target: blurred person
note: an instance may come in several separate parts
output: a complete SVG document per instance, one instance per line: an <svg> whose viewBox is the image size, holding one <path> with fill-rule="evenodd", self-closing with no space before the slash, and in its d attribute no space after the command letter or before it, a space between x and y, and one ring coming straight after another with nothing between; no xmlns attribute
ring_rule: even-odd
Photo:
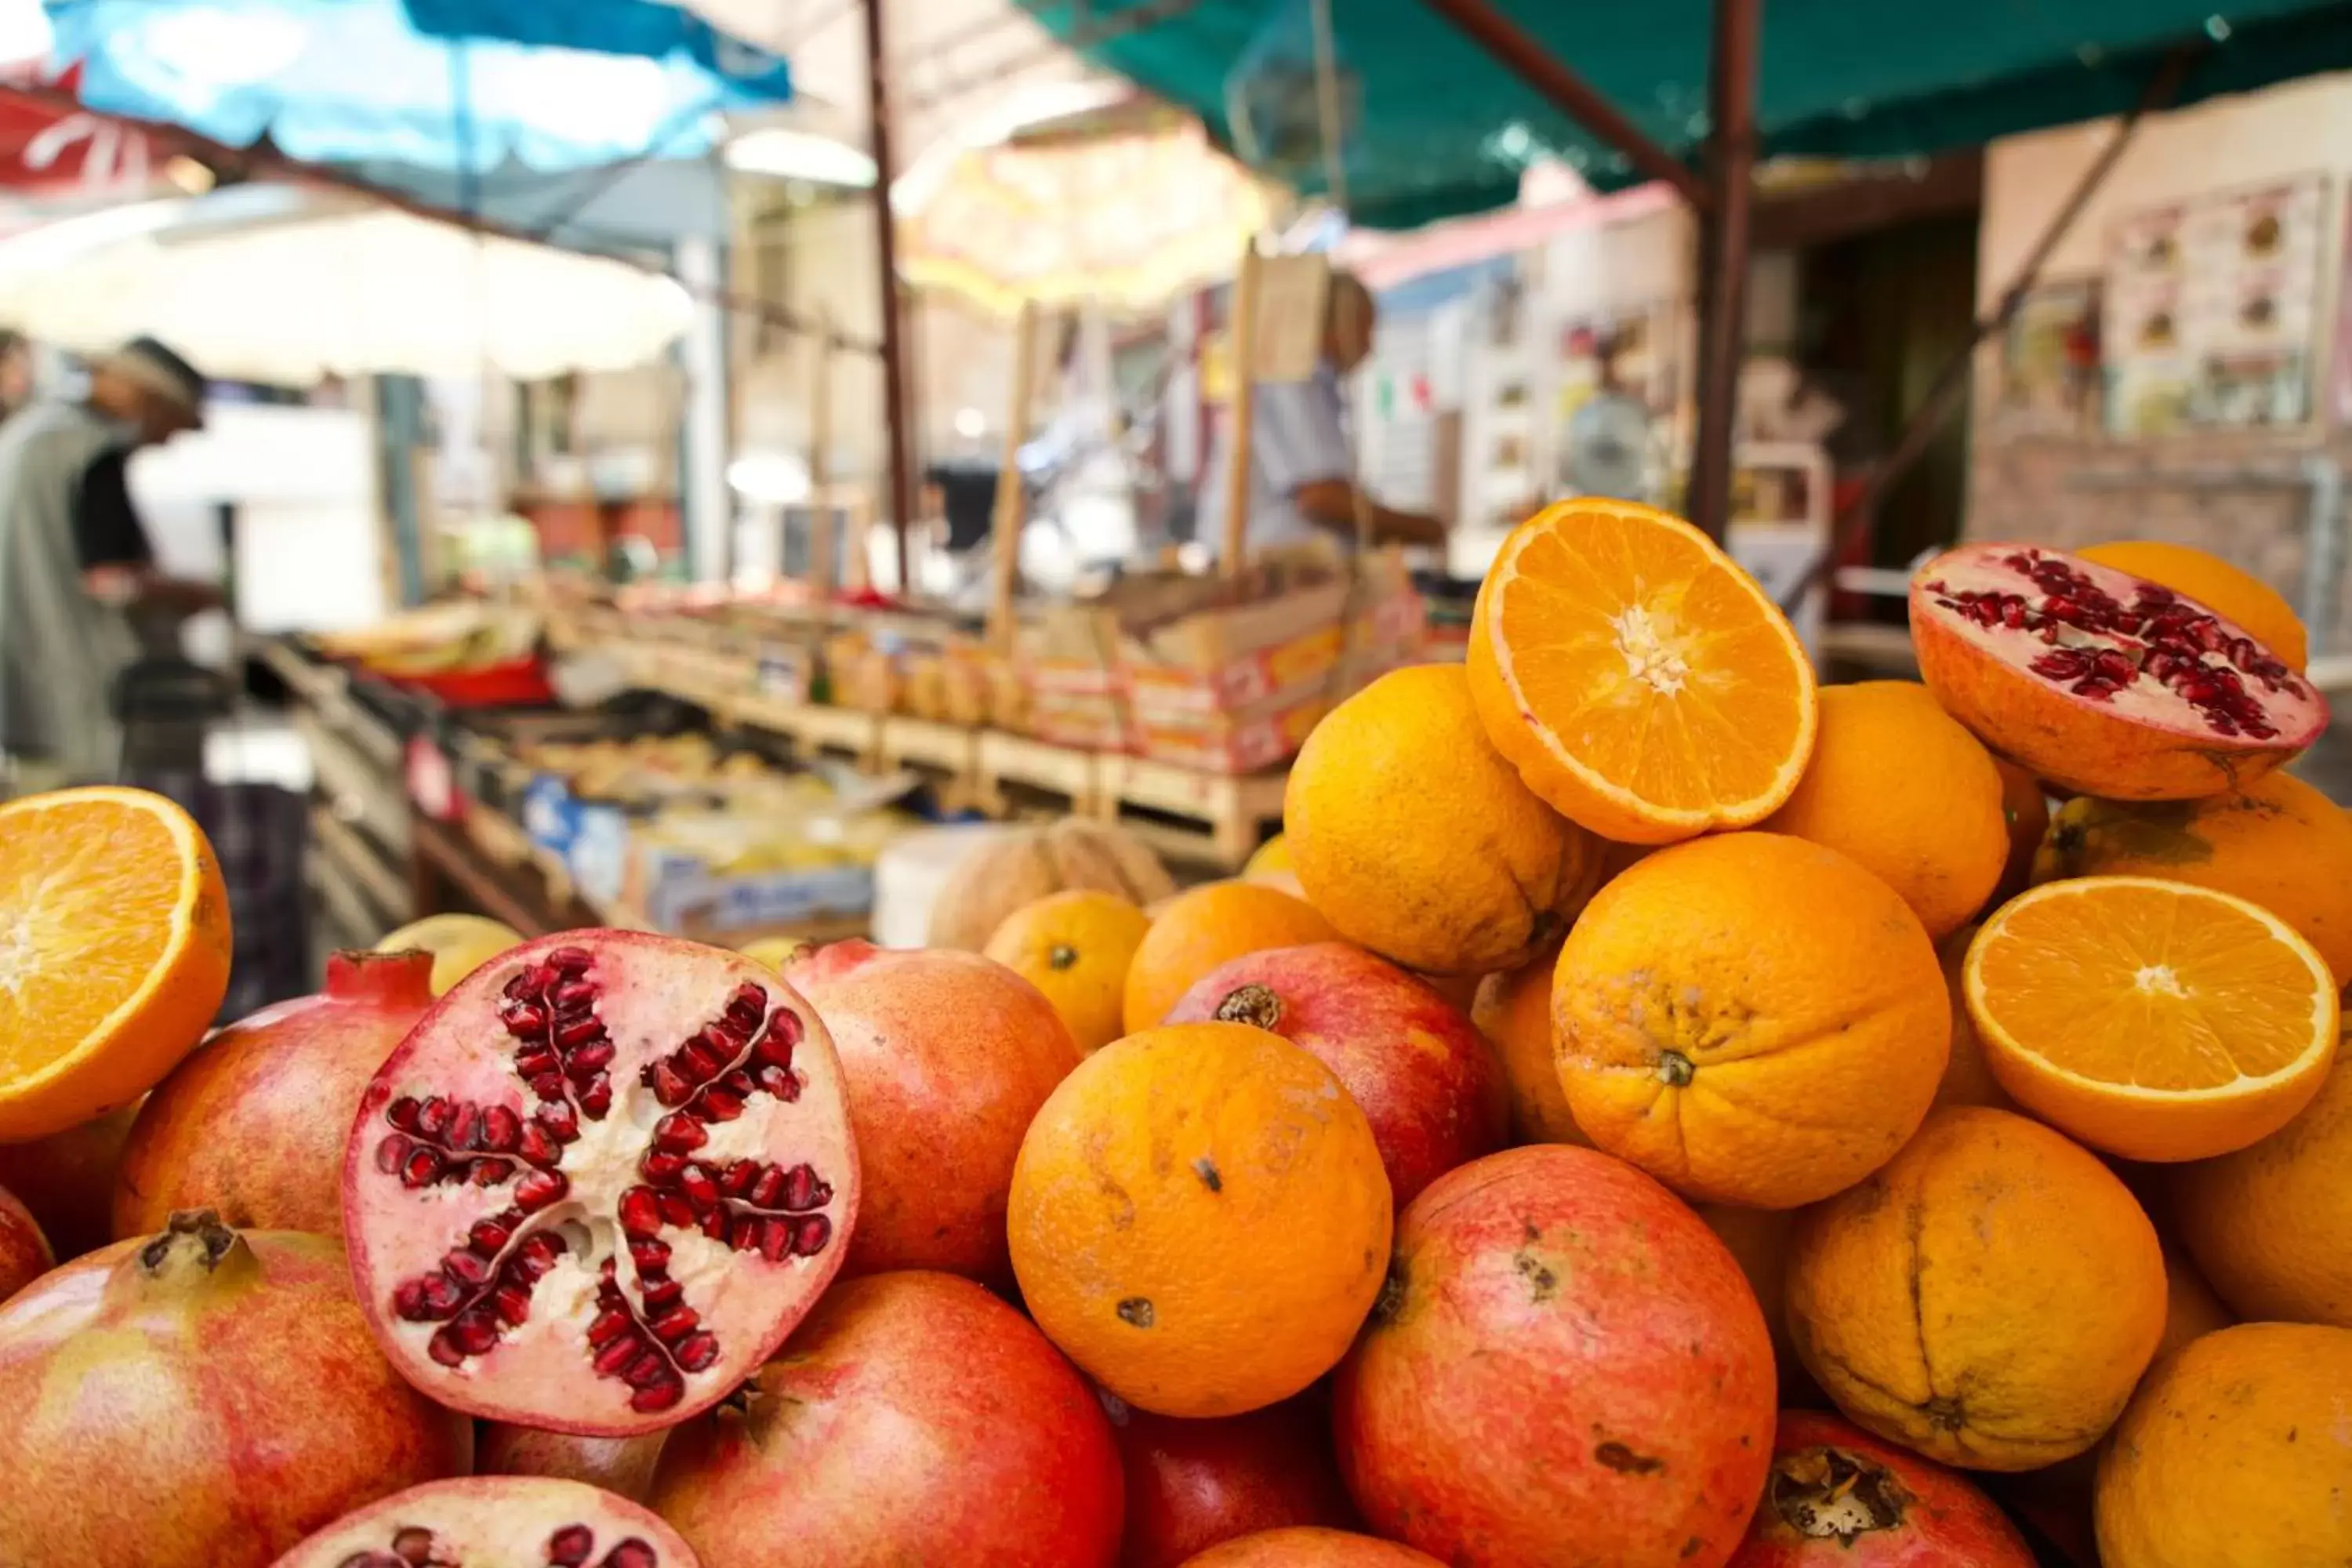
<svg viewBox="0 0 2352 1568"><path fill-rule="evenodd" d="M0 330L0 420L24 407L31 398L36 380L36 370L31 344L22 334L13 331Z"/></svg>
<svg viewBox="0 0 2352 1568"><path fill-rule="evenodd" d="M1300 543L1327 533L1349 549L1356 542L1359 502L1369 510L1373 542L1443 546L1447 533L1444 522L1425 513L1391 509L1362 495L1353 476L1342 381L1370 356L1377 310L1368 289L1349 272L1334 271L1327 289L1321 362L1309 380L1297 383L1257 382L1253 397L1245 545L1253 554L1267 547ZM1195 537L1213 555L1223 549L1234 422L1223 423L1213 440L1199 494Z"/></svg>
<svg viewBox="0 0 2352 1568"><path fill-rule="evenodd" d="M126 466L133 451L202 427L203 377L163 343L142 337L94 363L81 398L39 398L0 423L0 795L112 777L120 763L121 732L113 704L116 680L142 652L133 617L182 617L220 604L217 588L163 576L129 494Z"/></svg>

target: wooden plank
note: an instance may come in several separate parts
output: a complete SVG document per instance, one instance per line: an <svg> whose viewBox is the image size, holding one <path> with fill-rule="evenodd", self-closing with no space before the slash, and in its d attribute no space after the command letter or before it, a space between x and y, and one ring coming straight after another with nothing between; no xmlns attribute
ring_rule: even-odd
<svg viewBox="0 0 2352 1568"><path fill-rule="evenodd" d="M994 816L1010 814L1004 785L1013 784L1066 797L1075 816L1099 816L1106 809L1099 753L1089 751L1055 745L1003 731L990 730L979 733L977 764L982 810Z"/></svg>
<svg viewBox="0 0 2352 1568"><path fill-rule="evenodd" d="M1121 825L1136 830L1165 856L1238 871L1260 841L1263 828L1281 824L1286 773L1281 771L1243 775L1212 773L1139 758L1108 756L1102 759L1105 793ZM1134 816L1123 810L1128 806L1190 823L1182 827Z"/></svg>

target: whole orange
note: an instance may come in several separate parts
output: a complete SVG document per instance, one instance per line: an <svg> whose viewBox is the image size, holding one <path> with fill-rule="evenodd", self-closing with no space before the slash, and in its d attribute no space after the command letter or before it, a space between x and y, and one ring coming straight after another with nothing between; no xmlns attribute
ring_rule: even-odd
<svg viewBox="0 0 2352 1568"><path fill-rule="evenodd" d="M1990 753L1916 682L1884 680L1823 688L1820 693L1820 730L1811 759L1790 798L1761 826L1839 849L1895 889L1916 911L1932 937L1940 939L1979 910L2000 879L2011 850L2001 778Z"/></svg>
<svg viewBox="0 0 2352 1568"><path fill-rule="evenodd" d="M1486 737L1460 666L1424 665L1391 671L1346 700L1318 723L1290 770L1285 801L1286 843L1305 896L1349 939L1400 964L1432 973L1475 975L1518 965L1564 930L1599 881L1601 841L1540 801Z"/></svg>
<svg viewBox="0 0 2352 1568"><path fill-rule="evenodd" d="M1846 1189L1892 1156L1927 1113L1948 1063L1949 1005L1934 947L1915 914L1889 886L1839 852L1779 833L1747 832L1707 837L1657 852L1625 870L1597 895L1562 946L1551 1002L1557 1068L1573 1119L1596 1146L1633 1162L1690 1197L1765 1207L1794 1207Z"/></svg>
<svg viewBox="0 0 2352 1568"><path fill-rule="evenodd" d="M1480 982L1472 1008L1472 1021L1492 1044L1504 1065L1510 1099L1512 1131L1515 1142L1558 1142L1590 1146L1591 1142L1577 1125L1561 1085L1554 1057L1550 998L1559 944L1554 943L1520 968L1487 975Z"/></svg>
<svg viewBox="0 0 2352 1568"><path fill-rule="evenodd" d="M2011 844L2009 856L1994 896L1996 900L2014 895L2029 883L2035 858L2050 822L2050 805L2042 785L2027 770L2005 758L1994 756L1994 764L2001 779L2003 812Z"/></svg>
<svg viewBox="0 0 2352 1568"><path fill-rule="evenodd" d="M1963 967L1968 947L1976 927L1967 925L1939 944L1938 954L1951 1005L1951 1048L1948 1066L1935 1100L1936 1105L1984 1105L2012 1110L2018 1108L1995 1078L1966 1005Z"/></svg>
<svg viewBox="0 0 2352 1568"><path fill-rule="evenodd" d="M1070 889L1043 898L1011 914L988 941L984 955L1013 969L1034 984L1060 1015L1083 1052L1095 1050L1122 1034L1123 994L1128 969L1151 921L1138 906L1118 895L1096 889Z"/></svg>
<svg viewBox="0 0 2352 1568"><path fill-rule="evenodd" d="M1380 1291L1390 1251L1392 1198L1369 1122L1329 1069L1304 1050L1263 1030L1238 1024L1198 1024L1142 1031L1094 1053L1053 1092L1031 1124L1013 1172L1009 1225L1012 1257L1024 1300L1038 1326L1089 1375L1129 1404L1160 1415L1197 1418L1239 1414L1297 1394L1341 1358Z"/></svg>
<svg viewBox="0 0 2352 1568"><path fill-rule="evenodd" d="M2054 816L2036 863L2036 880L2098 875L2137 875L2186 882L2242 897L2273 912L2320 952L2339 986L2352 983L2352 820L2312 784L2275 772L2231 793L2189 801L2112 802L2082 795L2063 805Z"/></svg>
<svg viewBox="0 0 2352 1568"><path fill-rule="evenodd" d="M1788 1286L1789 1328L1801 1361L1842 1410L1860 1426L1949 1464L2000 1471L2040 1468L2090 1448L2114 1422L2157 1350L2168 1310L2167 1276L2154 1227L2124 1184L2095 1156L2039 1122L1986 1107L1938 1110L1900 1154L1861 1184L1799 1216Z"/></svg>
<svg viewBox="0 0 2352 1568"><path fill-rule="evenodd" d="M1128 1034L1158 1026L1192 985L1222 964L1250 952L1339 939L1331 924L1303 900L1263 884L1218 880L1181 893L1158 910L1127 971L1122 1005L1123 1027Z"/></svg>
<svg viewBox="0 0 2352 1568"><path fill-rule="evenodd" d="M2299 671L2306 667L2308 653L2306 630L2284 597L2264 582L2210 552L2185 545L2152 541L2125 541L2095 545L2075 552L2080 557L2144 578L2195 600L2241 626L2290 668Z"/></svg>
<svg viewBox="0 0 2352 1568"><path fill-rule="evenodd" d="M2245 1318L2324 1323L2352 1330L2352 1065L2333 1067L2315 1100L2278 1132L2242 1151L2174 1168L2168 1174L2172 1214L2183 1242L2219 1296Z"/></svg>
<svg viewBox="0 0 2352 1568"><path fill-rule="evenodd" d="M2309 1568L2352 1562L2352 1509L2347 1506L2347 1478L2352 1478L2352 1331L2332 1327L2264 1322L2242 1324L2203 1336L2159 1364L2130 1403L2099 1469L2095 1506L2100 1557L2106 1568Z"/></svg>

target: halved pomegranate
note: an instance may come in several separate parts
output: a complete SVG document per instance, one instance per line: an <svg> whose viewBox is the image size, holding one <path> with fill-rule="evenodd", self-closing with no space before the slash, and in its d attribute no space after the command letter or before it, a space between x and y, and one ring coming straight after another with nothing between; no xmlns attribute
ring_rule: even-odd
<svg viewBox="0 0 2352 1568"><path fill-rule="evenodd" d="M2131 574L2046 548L2015 542L1964 546L1928 562L1915 574L1909 600L1913 637L1923 677L1942 705L1991 747L2045 780L2074 791L2116 799L2181 799L2220 794L2269 772L2306 748L2326 725L2327 705L2318 692L2242 627L2195 601Z"/></svg>
<svg viewBox="0 0 2352 1568"><path fill-rule="evenodd" d="M583 930L524 945L479 968L431 1010L369 1083L345 1153L345 1223L357 1292L388 1355L414 1384L448 1405L493 1420L614 1437L667 1426L721 1399L767 1358L821 1295L843 1261L858 1200L858 1168L838 1062L822 1023L774 973L737 954L668 937Z"/></svg>
<svg viewBox="0 0 2352 1568"><path fill-rule="evenodd" d="M399 1493L350 1514L305 1540L276 1563L272 1568L700 1568L688 1543L656 1515L636 1503L579 1482L541 1478L476 1478L430 1483Z"/></svg>

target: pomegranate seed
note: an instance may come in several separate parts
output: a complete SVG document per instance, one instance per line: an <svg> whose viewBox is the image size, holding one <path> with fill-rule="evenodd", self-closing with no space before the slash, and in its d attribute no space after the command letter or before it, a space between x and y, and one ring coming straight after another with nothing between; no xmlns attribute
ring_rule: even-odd
<svg viewBox="0 0 2352 1568"><path fill-rule="evenodd" d="M581 1089L578 1098L581 1112L592 1120L601 1120L609 1110L612 1102L612 1090L608 1073L599 1072Z"/></svg>
<svg viewBox="0 0 2352 1568"><path fill-rule="evenodd" d="M385 1118L390 1124L404 1131L416 1131L419 1103L414 1097L402 1097L392 1101L386 1108Z"/></svg>
<svg viewBox="0 0 2352 1568"><path fill-rule="evenodd" d="M707 1167L688 1165L679 1177L679 1184L690 1203L699 1209L719 1202L719 1195L717 1184Z"/></svg>
<svg viewBox="0 0 2352 1568"><path fill-rule="evenodd" d="M514 1226L523 1217L519 1212L508 1211L504 1214L478 1221L469 1231L469 1243L477 1252L487 1258L495 1257L503 1250L512 1237Z"/></svg>
<svg viewBox="0 0 2352 1568"><path fill-rule="evenodd" d="M705 1332L693 1334L677 1344L674 1352L678 1364L688 1372L702 1372L717 1360L720 1348L714 1335Z"/></svg>
<svg viewBox="0 0 2352 1568"><path fill-rule="evenodd" d="M435 1360L446 1365L455 1365L467 1357L485 1353L496 1344L499 1335L499 1326L493 1314L478 1306L466 1311L436 1331L427 1348ZM445 1349L457 1356L457 1360L445 1359Z"/></svg>
<svg viewBox="0 0 2352 1568"><path fill-rule="evenodd" d="M750 1201L760 1208L774 1208L783 1193L787 1180L787 1173L781 1167L771 1165L765 1168L751 1189Z"/></svg>
<svg viewBox="0 0 2352 1568"><path fill-rule="evenodd" d="M803 1211L822 1206L834 1195L829 1184L819 1179L812 1167L803 1163L793 1168L789 1173L781 1206L791 1211Z"/></svg>
<svg viewBox="0 0 2352 1568"><path fill-rule="evenodd" d="M435 1536L431 1531L421 1527L408 1527L398 1531L392 1540L393 1553L404 1563L418 1568L430 1562L435 1549Z"/></svg>
<svg viewBox="0 0 2352 1568"><path fill-rule="evenodd" d="M440 1154L433 1148L419 1145L414 1149L401 1168L400 1174L404 1184L412 1188L424 1187L434 1184L443 1173L444 1163Z"/></svg>
<svg viewBox="0 0 2352 1568"><path fill-rule="evenodd" d="M593 984L582 980L570 980L555 987L549 999L560 1012L570 1013L584 1008L593 1004L598 994L598 989Z"/></svg>
<svg viewBox="0 0 2352 1568"><path fill-rule="evenodd" d="M599 1314L590 1324L586 1336L590 1344L600 1349L609 1345L632 1329L633 1322L625 1310L610 1309Z"/></svg>
<svg viewBox="0 0 2352 1568"><path fill-rule="evenodd" d="M710 1239L727 1244L730 1235L730 1216L724 1206L715 1205L703 1215L700 1226L701 1233Z"/></svg>
<svg viewBox="0 0 2352 1568"><path fill-rule="evenodd" d="M512 1152L516 1150L521 1131L521 1119L513 1109L500 1105L485 1108L481 1114L479 1147L496 1152Z"/></svg>
<svg viewBox="0 0 2352 1568"><path fill-rule="evenodd" d="M748 1015L754 1020L764 1015L769 996L762 986L748 982L740 984L730 998L726 1010L731 1014Z"/></svg>
<svg viewBox="0 0 2352 1568"><path fill-rule="evenodd" d="M740 1197L749 1191L760 1173L761 1167L756 1161L739 1160L728 1165L719 1180L719 1188L724 1194L730 1197Z"/></svg>
<svg viewBox="0 0 2352 1568"><path fill-rule="evenodd" d="M671 1249L667 1244L656 1239L639 1239L630 1242L628 1248L633 1262L641 1274L664 1271L671 1258Z"/></svg>
<svg viewBox="0 0 2352 1568"><path fill-rule="evenodd" d="M699 1316L689 1308L681 1307L648 1323L650 1330L656 1339L667 1343L674 1343L694 1330L699 1323Z"/></svg>
<svg viewBox="0 0 2352 1568"><path fill-rule="evenodd" d="M652 1064L643 1070L642 1081L653 1089L657 1101L665 1107L676 1107L684 1103L692 1095L695 1086L688 1082L679 1071L665 1060Z"/></svg>
<svg viewBox="0 0 2352 1568"><path fill-rule="evenodd" d="M527 1213L544 1207L562 1198L569 1191L569 1180L559 1171L534 1169L517 1182L512 1191L513 1201Z"/></svg>
<svg viewBox="0 0 2352 1568"><path fill-rule="evenodd" d="M795 1043L780 1026L793 1015L781 1013L753 1046L754 1060L787 1068L791 1064Z"/></svg>
<svg viewBox="0 0 2352 1568"><path fill-rule="evenodd" d="M832 1227L829 1220L824 1215L811 1215L801 1220L796 1227L793 1249L796 1255L805 1258L814 1257L821 1252L830 1238Z"/></svg>
<svg viewBox="0 0 2352 1568"><path fill-rule="evenodd" d="M800 1089L800 1082L796 1075L782 1066L770 1065L760 1068L758 1079L760 1086L776 1098L788 1103L798 1100Z"/></svg>
<svg viewBox="0 0 2352 1568"><path fill-rule="evenodd" d="M551 1047L539 1045L516 1053L513 1062L518 1075L528 1082L560 1069L560 1058Z"/></svg>
<svg viewBox="0 0 2352 1568"><path fill-rule="evenodd" d="M771 1262L781 1262L792 1250L794 1228L791 1222L780 1219L767 1221L761 1231L759 1249L762 1257Z"/></svg>
<svg viewBox="0 0 2352 1568"><path fill-rule="evenodd" d="M749 1072L741 1068L736 1068L719 1080L719 1087L738 1099L748 1100L758 1089L759 1085Z"/></svg>
<svg viewBox="0 0 2352 1568"><path fill-rule="evenodd" d="M526 969L509 979L503 990L503 995L509 1001L520 1001L528 999L536 994L536 987L532 984L531 971Z"/></svg>
<svg viewBox="0 0 2352 1568"><path fill-rule="evenodd" d="M641 1413L656 1413L673 1407L683 1395L683 1382L673 1377L651 1387L638 1390L630 1400L631 1408ZM650 1548L623 1556L622 1548L616 1547L614 1552L605 1560L607 1568L654 1568ZM632 1542L624 1542L622 1547L631 1546Z"/></svg>
<svg viewBox="0 0 2352 1568"><path fill-rule="evenodd" d="M754 1251L760 1245L762 1226L761 1220L753 1216L742 1215L733 1218L729 1237L730 1247L738 1251Z"/></svg>
<svg viewBox="0 0 2352 1568"><path fill-rule="evenodd" d="M551 1069L530 1079L530 1087L540 1100L547 1102L557 1102L564 1100L566 1093L565 1082L560 1073Z"/></svg>
<svg viewBox="0 0 2352 1568"><path fill-rule="evenodd" d="M699 1116L709 1122L728 1122L737 1119L742 1114L743 1103L740 1099L725 1090L713 1087L705 1087L695 1102Z"/></svg>
<svg viewBox="0 0 2352 1568"><path fill-rule="evenodd" d="M648 1315L665 1313L682 1300L684 1288L681 1282L666 1278L645 1282L641 1297L644 1309Z"/></svg>
<svg viewBox="0 0 2352 1568"><path fill-rule="evenodd" d="M623 1378L632 1388L642 1389L669 1380L673 1375L666 1357L658 1351L649 1350L623 1372Z"/></svg>
<svg viewBox="0 0 2352 1568"><path fill-rule="evenodd" d="M491 1306L501 1322L510 1328L523 1326L530 1319L530 1295L526 1289L518 1286L507 1285L496 1289L489 1298Z"/></svg>
<svg viewBox="0 0 2352 1568"><path fill-rule="evenodd" d="M443 1258L443 1270L449 1279L468 1289L477 1289L488 1283L491 1271L488 1263L470 1250L455 1249Z"/></svg>
<svg viewBox="0 0 2352 1568"><path fill-rule="evenodd" d="M679 1112L662 1117L655 1125L652 1135L656 1146L665 1151L683 1154L702 1147L708 1141L708 1132L699 1121L689 1114Z"/></svg>
<svg viewBox="0 0 2352 1568"><path fill-rule="evenodd" d="M577 1113L567 1100L559 1100L541 1106L534 1113L534 1120L549 1135L559 1142L566 1143L575 1141L579 1135Z"/></svg>
<svg viewBox="0 0 2352 1568"><path fill-rule="evenodd" d="M605 1033L603 1023L592 1016L559 1024L552 1037L560 1049L570 1050L601 1038Z"/></svg>
<svg viewBox="0 0 2352 1568"><path fill-rule="evenodd" d="M477 1186L492 1186L509 1179L514 1172L515 1164L513 1161L503 1158L491 1157L473 1161L467 1178Z"/></svg>
<svg viewBox="0 0 2352 1568"><path fill-rule="evenodd" d="M585 973L592 967L593 958L589 952L578 947L567 946L554 951L546 955L546 963L561 974L575 976Z"/></svg>
<svg viewBox="0 0 2352 1568"><path fill-rule="evenodd" d="M444 1274L436 1273L404 1282L394 1289L394 1302L395 1313L404 1320L413 1321L439 1321L453 1316L464 1302L463 1288Z"/></svg>
<svg viewBox="0 0 2352 1568"><path fill-rule="evenodd" d="M617 1050L608 1037L583 1046L572 1053L565 1064L565 1074L576 1082L585 1080L590 1075L609 1066Z"/></svg>
<svg viewBox="0 0 2352 1568"><path fill-rule="evenodd" d="M2069 688L2074 693L2104 702L2110 702L2118 688L2095 677L2087 677Z"/></svg>
<svg viewBox="0 0 2352 1568"><path fill-rule="evenodd" d="M456 1117L456 1107L447 1100L437 1095L423 1100L418 1112L418 1131L425 1136L439 1140L444 1139Z"/></svg>
<svg viewBox="0 0 2352 1568"><path fill-rule="evenodd" d="M630 1331L611 1341L591 1360L593 1370L600 1374L609 1376L616 1375L635 1363L643 1352L642 1342L633 1328Z"/></svg>
<svg viewBox="0 0 2352 1568"><path fill-rule="evenodd" d="M685 1155L652 1151L641 1160L640 1171L647 1181L667 1185L676 1181L686 1170L688 1163Z"/></svg>
<svg viewBox="0 0 2352 1568"><path fill-rule="evenodd" d="M519 1038L536 1037L547 1028L551 1016L542 1008L525 1002L518 1002L501 1010L501 1021L511 1035Z"/></svg>
<svg viewBox="0 0 2352 1568"><path fill-rule="evenodd" d="M537 1271L543 1271L558 1257L568 1251L568 1245L560 1234L551 1231L541 1230L529 1237L518 1252L517 1262Z"/></svg>
<svg viewBox="0 0 2352 1568"><path fill-rule="evenodd" d="M551 963L543 963L536 965L529 972L533 994L542 995L559 983L562 976L560 971Z"/></svg>
<svg viewBox="0 0 2352 1568"><path fill-rule="evenodd" d="M410 1139L396 1133L388 1136L377 1146L376 1163L379 1172L392 1175L401 1169L413 1147Z"/></svg>
<svg viewBox="0 0 2352 1568"><path fill-rule="evenodd" d="M541 1119L535 1118L533 1122L523 1126L519 1131L517 1152L526 1163L538 1167L551 1167L561 1162L561 1151L554 1137L541 1123ZM557 1101L568 1112L570 1109L568 1102Z"/></svg>
<svg viewBox="0 0 2352 1568"><path fill-rule="evenodd" d="M731 1062L733 1053L724 1048L727 1044L721 1037L715 1049L707 1033L688 1042L677 1051L673 1058L681 1073L697 1085L706 1083L724 1071Z"/></svg>
<svg viewBox="0 0 2352 1568"><path fill-rule="evenodd" d="M550 1539L547 1548L548 1563L555 1568L579 1568L587 1562L593 1550L594 1539L593 1532L583 1525L572 1525L559 1530Z"/></svg>
<svg viewBox="0 0 2352 1568"><path fill-rule="evenodd" d="M626 1235L633 1237L651 1237L656 1234L660 1226L660 1214L656 1194L650 1188L636 1186L625 1190L619 1198L617 1211L620 1226Z"/></svg>
<svg viewBox="0 0 2352 1568"><path fill-rule="evenodd" d="M656 1197L665 1222L681 1228L692 1228L696 1217L692 1206L682 1194L673 1192L664 1192Z"/></svg>

